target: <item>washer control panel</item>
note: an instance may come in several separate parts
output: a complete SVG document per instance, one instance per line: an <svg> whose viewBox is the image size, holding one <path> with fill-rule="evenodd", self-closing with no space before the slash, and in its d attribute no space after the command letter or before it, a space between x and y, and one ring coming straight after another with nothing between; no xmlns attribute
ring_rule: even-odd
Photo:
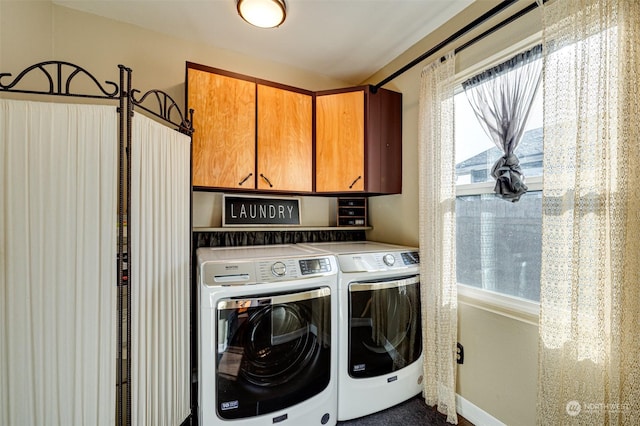
<svg viewBox="0 0 640 426"><path fill-rule="evenodd" d="M282 277L286 275L287 269L286 265L282 262L279 261L274 263L271 266L271 270L274 276L278 277Z"/></svg>
<svg viewBox="0 0 640 426"><path fill-rule="evenodd" d="M320 276L337 275L338 267L334 256L328 255L310 258L287 258L264 260L228 262L205 262L200 267L200 273L204 280L204 284L212 286L226 286L256 284L311 278Z"/></svg>
<svg viewBox="0 0 640 426"><path fill-rule="evenodd" d="M393 266L395 263L395 259L394 255L390 254L385 254L383 257L383 262L388 266Z"/></svg>
<svg viewBox="0 0 640 426"><path fill-rule="evenodd" d="M333 273L337 273L337 267L332 267L331 256L310 258L299 259L299 258L284 259L273 261L260 261L256 262L257 281L262 282L270 282L280 280L288 280L301 278L305 278Z"/></svg>
<svg viewBox="0 0 640 426"><path fill-rule="evenodd" d="M299 262L302 275L305 275L321 273L326 273L331 271L331 265L330 258L326 258L306 259L300 260Z"/></svg>

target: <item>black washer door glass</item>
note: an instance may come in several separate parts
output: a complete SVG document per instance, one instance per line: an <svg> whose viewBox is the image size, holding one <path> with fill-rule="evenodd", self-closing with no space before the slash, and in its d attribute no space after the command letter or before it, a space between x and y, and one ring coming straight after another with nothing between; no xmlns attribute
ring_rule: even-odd
<svg viewBox="0 0 640 426"><path fill-rule="evenodd" d="M358 378L374 377L391 373L411 364L418 359L422 351L421 323L419 278L415 276L387 280L350 283L349 288L349 352L348 371L351 377Z"/></svg>
<svg viewBox="0 0 640 426"><path fill-rule="evenodd" d="M216 380L218 416L224 419L234 419L256 416L280 410L303 401L319 393L327 387L330 379L331 308L329 287L275 295L226 299L219 302L217 313L217 356Z"/></svg>

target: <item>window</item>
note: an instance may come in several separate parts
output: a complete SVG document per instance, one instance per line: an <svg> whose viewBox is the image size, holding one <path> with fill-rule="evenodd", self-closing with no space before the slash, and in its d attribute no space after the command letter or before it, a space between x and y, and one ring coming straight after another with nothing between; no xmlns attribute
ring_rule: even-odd
<svg viewBox="0 0 640 426"><path fill-rule="evenodd" d="M456 206L457 228L457 283L507 295L538 302L540 289L542 172L543 151L542 136L542 89L538 90L520 143L516 151L529 190L515 204L496 197L493 192L495 182L491 174L491 168L502 154L482 128L462 89L454 98L455 112L457 199Z"/></svg>

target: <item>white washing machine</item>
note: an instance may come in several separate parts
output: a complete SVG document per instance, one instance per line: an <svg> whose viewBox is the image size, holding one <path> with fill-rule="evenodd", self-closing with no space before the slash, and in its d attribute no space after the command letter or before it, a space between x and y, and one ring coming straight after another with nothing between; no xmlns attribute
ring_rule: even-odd
<svg viewBox="0 0 640 426"><path fill-rule="evenodd" d="M198 420L200 425L238 425L247 426L271 424L290 425L334 425L337 421L337 278L338 268L335 256L295 245L219 248L201 248L197 249L198 318Z"/></svg>
<svg viewBox="0 0 640 426"><path fill-rule="evenodd" d="M414 248L368 241L355 242L315 243L306 246L335 254L338 258L340 273L338 288L339 296L338 389L338 420L342 421L364 416L393 406L421 393L423 376L419 260L418 248Z"/></svg>

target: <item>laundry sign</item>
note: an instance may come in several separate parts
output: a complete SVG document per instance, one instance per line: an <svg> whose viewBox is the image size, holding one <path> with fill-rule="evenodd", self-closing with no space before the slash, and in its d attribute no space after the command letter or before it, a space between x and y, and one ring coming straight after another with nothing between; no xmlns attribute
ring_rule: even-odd
<svg viewBox="0 0 640 426"><path fill-rule="evenodd" d="M223 226L229 226L300 225L300 200L296 198L283 198L235 196L225 194L223 197Z"/></svg>

